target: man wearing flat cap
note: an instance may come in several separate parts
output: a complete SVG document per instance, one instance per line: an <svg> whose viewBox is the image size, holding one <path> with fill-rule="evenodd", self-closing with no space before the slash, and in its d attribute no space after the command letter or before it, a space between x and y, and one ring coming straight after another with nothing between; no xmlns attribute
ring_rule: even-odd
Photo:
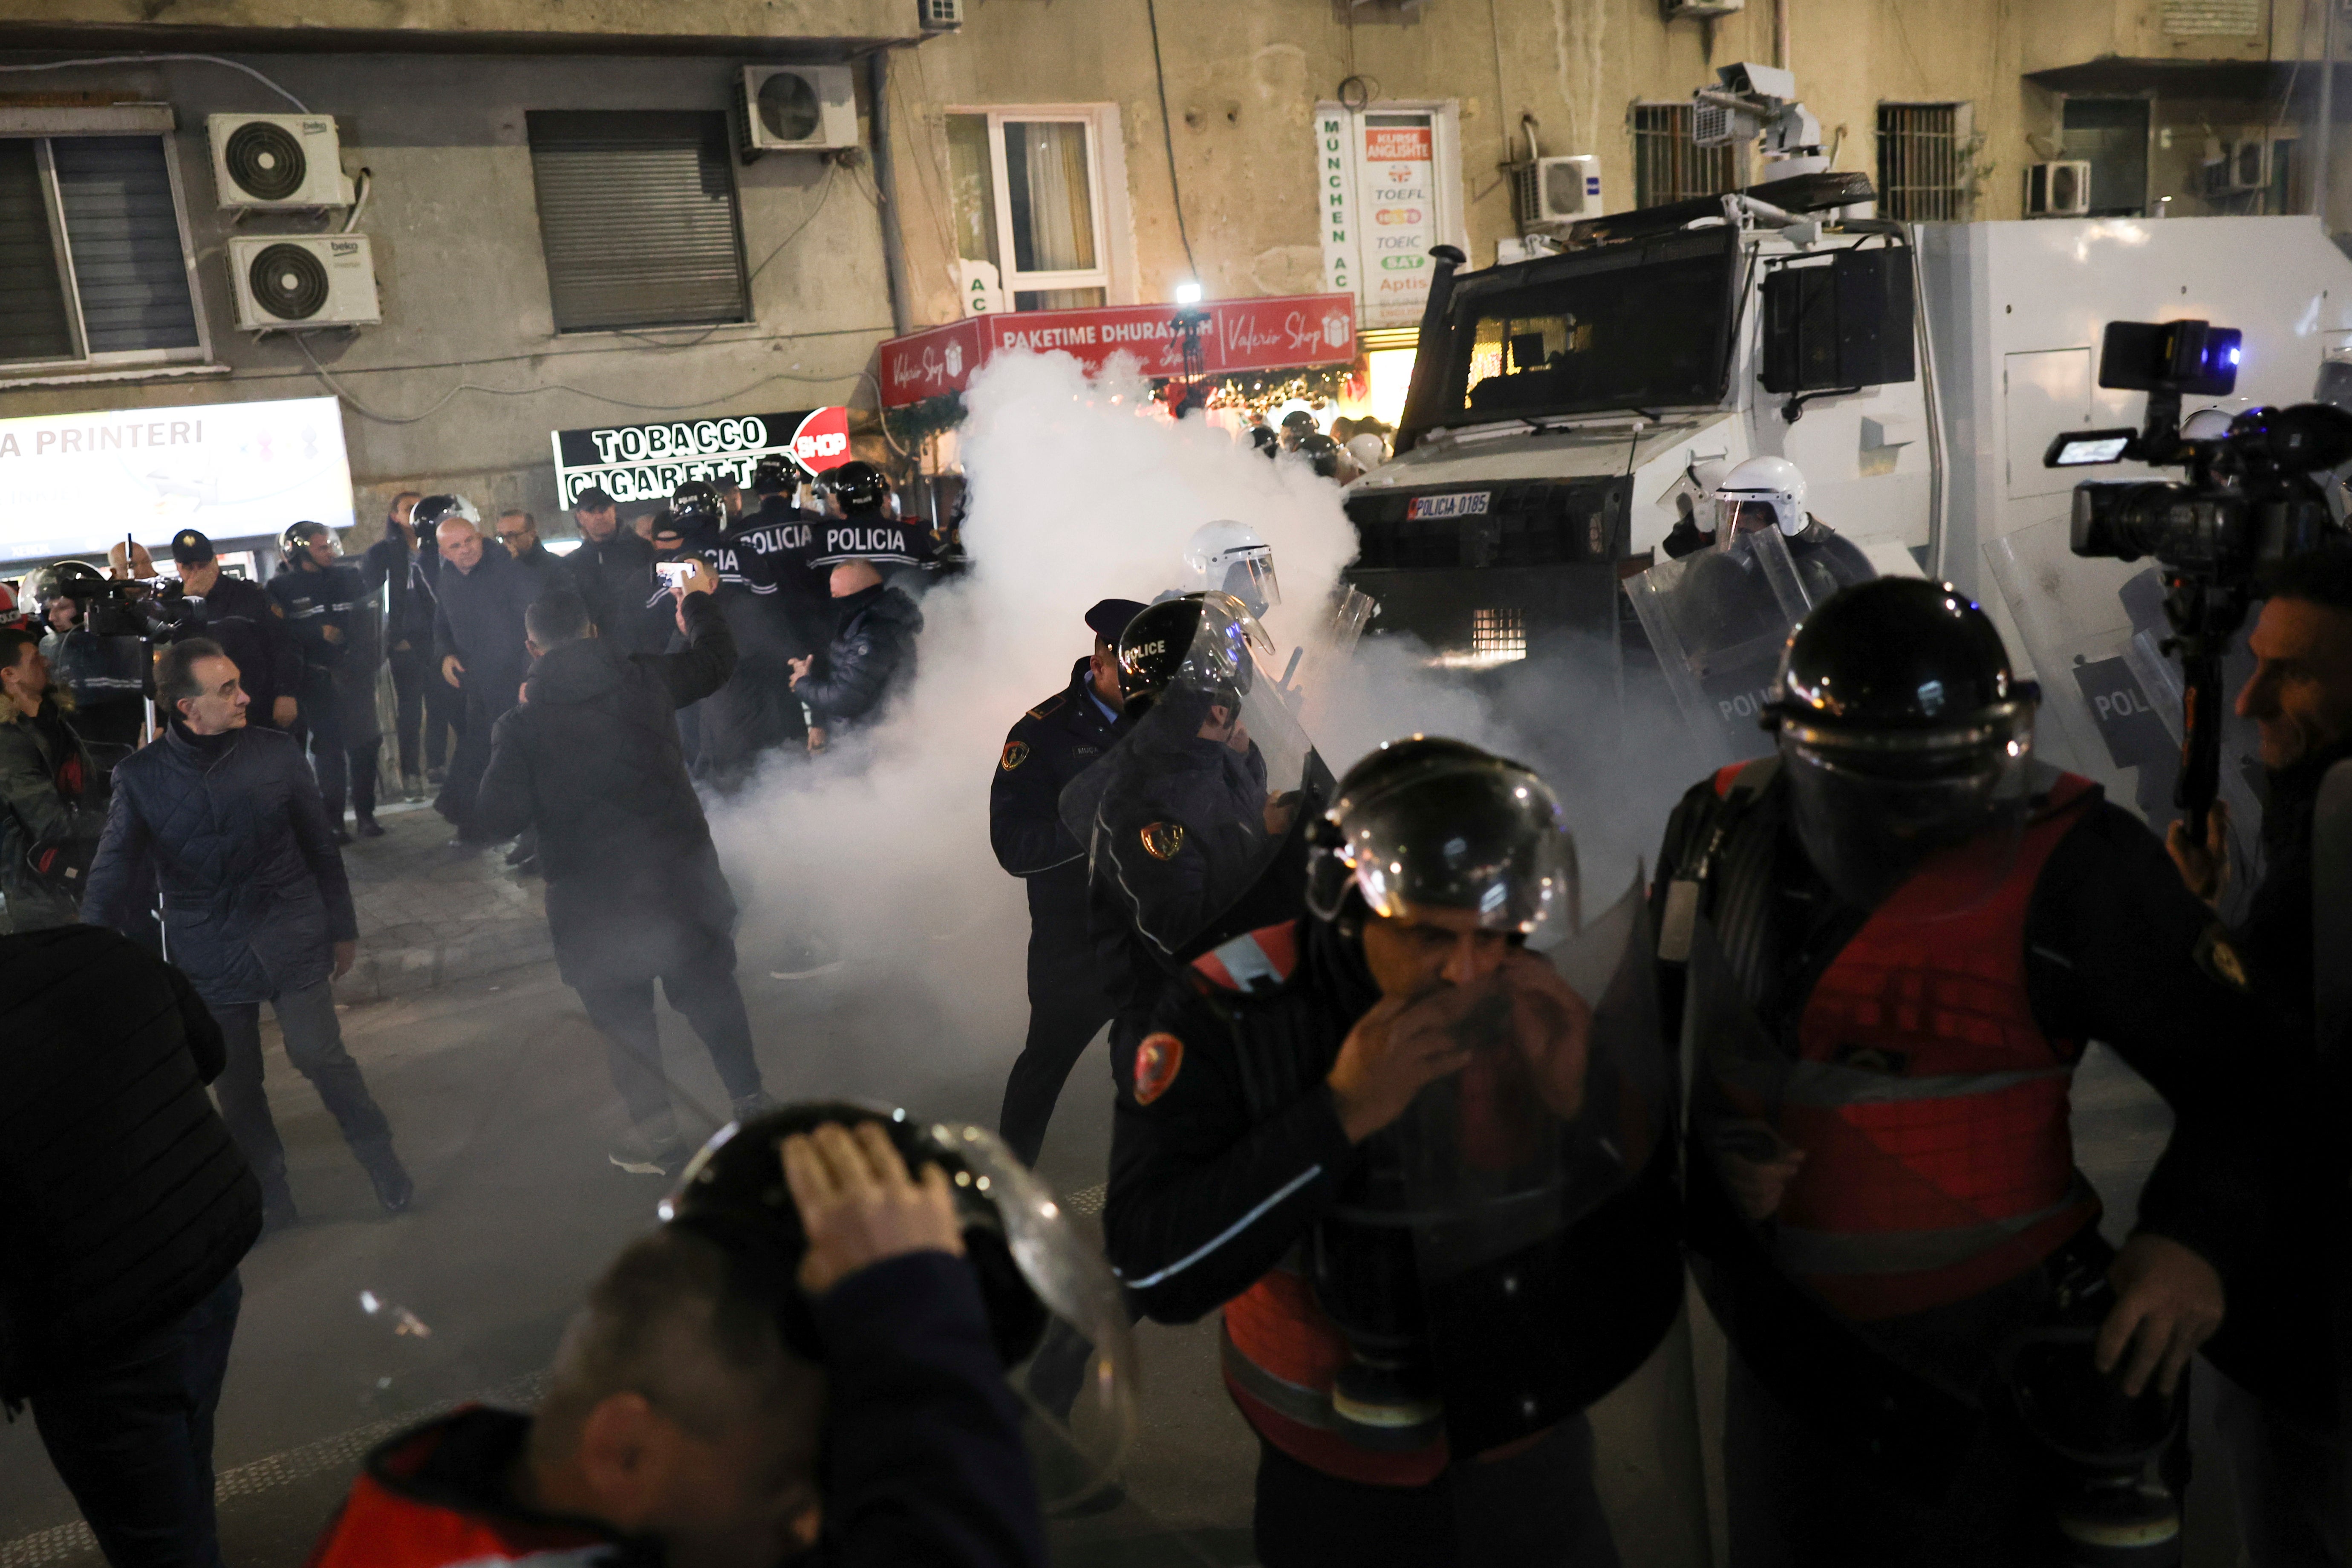
<svg viewBox="0 0 2352 1568"><path fill-rule="evenodd" d="M1026 974L1031 1013L1024 1046L1009 1076L1000 1119L1000 1134L1024 1161L1036 1161L1058 1093L1079 1056L1112 1014L1112 1003L1096 973L1087 928L1087 849L1063 826L1057 807L1064 787L1102 756L1122 702L1115 650L1120 631L1145 605L1136 601L1105 598L1086 613L1094 651L1074 664L1068 685L1028 710L1011 729L1000 756L991 792L991 843L1003 868L1025 880L1032 921Z"/></svg>

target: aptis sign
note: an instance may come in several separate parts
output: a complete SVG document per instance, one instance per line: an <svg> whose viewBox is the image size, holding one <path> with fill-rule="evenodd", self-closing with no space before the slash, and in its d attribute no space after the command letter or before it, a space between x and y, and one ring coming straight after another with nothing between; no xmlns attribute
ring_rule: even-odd
<svg viewBox="0 0 2352 1568"><path fill-rule="evenodd" d="M696 479L749 484L755 466L763 456L783 456L809 474L823 472L850 459L846 408L835 406L813 410L551 432L559 494L568 508L585 489L599 486L621 503L666 500L678 484Z"/></svg>

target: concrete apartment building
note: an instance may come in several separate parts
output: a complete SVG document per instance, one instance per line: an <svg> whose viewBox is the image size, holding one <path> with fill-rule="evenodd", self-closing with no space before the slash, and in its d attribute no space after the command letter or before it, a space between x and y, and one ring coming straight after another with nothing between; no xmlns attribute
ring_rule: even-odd
<svg viewBox="0 0 2352 1568"><path fill-rule="evenodd" d="M1690 94L1734 61L1787 64L1843 167L1874 174L1885 215L1927 221L2020 217L2031 165L2087 160L2093 212L2121 216L2312 210L2323 84L2324 0L608 0L592 5L489 0L13 0L0 14L0 418L335 395L363 529L394 488L462 487L480 503L557 510L550 432L848 405L870 447L877 343L966 311L1163 301L1194 279L1213 297L1352 290L1367 349L1400 350L1419 306L1406 258L1449 240L1485 266L1520 231L1509 167L1530 153L1591 155L1606 211L1727 188L1761 176L1747 150L1691 145ZM221 205L210 115L331 116L347 197L297 210ZM242 328L259 241L342 234L365 237L380 323L297 331ZM743 153L745 66L845 67L822 84L835 100L770 105L823 128L835 151ZM1375 187L1406 173L1424 197L1380 207ZM1426 166L1379 163L1385 149L1425 150ZM1335 200L1358 232L1334 239Z"/></svg>

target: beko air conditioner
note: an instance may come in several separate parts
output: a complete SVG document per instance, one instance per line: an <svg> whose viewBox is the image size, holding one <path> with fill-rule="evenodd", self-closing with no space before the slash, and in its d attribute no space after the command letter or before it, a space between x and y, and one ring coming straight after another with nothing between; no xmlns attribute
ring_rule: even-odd
<svg viewBox="0 0 2352 1568"><path fill-rule="evenodd" d="M2072 160L2032 163L2026 168L2025 215L2030 217L2084 216L2089 214L2091 204L2091 165L2088 161Z"/></svg>
<svg viewBox="0 0 2352 1568"><path fill-rule="evenodd" d="M326 234L311 236L233 237L226 241L228 263L236 293L238 328L260 331L378 324L382 321L369 238L365 235Z"/></svg>
<svg viewBox="0 0 2352 1568"><path fill-rule="evenodd" d="M218 204L224 209L279 210L349 206L353 201L353 186L341 169L336 123L331 116L305 114L214 114L206 117Z"/></svg>
<svg viewBox="0 0 2352 1568"><path fill-rule="evenodd" d="M747 163L768 152L824 152L857 146L858 135L851 68L845 66L752 66L742 68L737 91L735 116L739 154Z"/></svg>

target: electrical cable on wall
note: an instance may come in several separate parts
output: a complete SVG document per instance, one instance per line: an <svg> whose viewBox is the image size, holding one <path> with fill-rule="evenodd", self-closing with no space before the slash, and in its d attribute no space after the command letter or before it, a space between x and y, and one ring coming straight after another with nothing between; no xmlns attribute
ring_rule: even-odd
<svg viewBox="0 0 2352 1568"><path fill-rule="evenodd" d="M214 55L195 53L158 53L87 58L25 64L0 65L0 72L23 72L116 65L148 65L163 61L190 61L214 64L243 73L270 89L304 114L311 112L301 100L259 70L235 60Z"/></svg>
<svg viewBox="0 0 2352 1568"><path fill-rule="evenodd" d="M1188 268L1197 282L1198 270L1189 239L1172 141L1172 130L1169 111L1165 73L1156 15L1156 0L1146 0L1148 22L1150 33L1159 101L1162 120L1163 142L1171 184L1171 198Z"/></svg>

